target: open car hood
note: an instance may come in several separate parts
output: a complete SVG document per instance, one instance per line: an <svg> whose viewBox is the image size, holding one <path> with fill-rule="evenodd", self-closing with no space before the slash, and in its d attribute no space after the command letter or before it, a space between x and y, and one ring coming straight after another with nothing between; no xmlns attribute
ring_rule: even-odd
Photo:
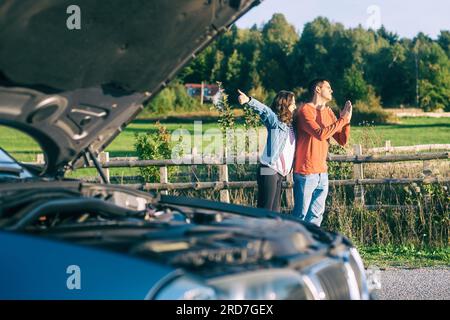
<svg viewBox="0 0 450 320"><path fill-rule="evenodd" d="M63 0L11 0L0 2L0 124L15 127L33 136L44 150L46 157L46 174L53 175L63 171L68 164L72 166L88 149L95 154L102 151L142 109L144 104L165 86L179 70L220 33L224 31L238 18L260 1L250 0L114 0L110 1L90 0L67 1ZM74 3L80 8L80 29L70 30L65 23L77 12L67 10Z"/></svg>

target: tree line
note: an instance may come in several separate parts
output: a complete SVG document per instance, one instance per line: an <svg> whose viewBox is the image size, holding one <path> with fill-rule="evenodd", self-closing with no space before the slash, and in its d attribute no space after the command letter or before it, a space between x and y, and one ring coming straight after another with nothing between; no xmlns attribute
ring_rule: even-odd
<svg viewBox="0 0 450 320"><path fill-rule="evenodd" d="M235 25L207 48L178 75L178 83L221 82L230 95L231 99L235 98L233 94L239 88L264 101L269 102L277 91L284 89L294 91L299 99L307 100L307 85L313 78L322 77L329 79L334 90L335 104L342 106L347 99L360 103L360 108L412 106L431 111L440 108L450 112L450 32L443 30L435 41L421 32L414 39L402 38L382 27L377 30L367 30L360 26L355 28L344 28L343 24L330 22L327 18L319 17L306 24L300 35L282 14L274 14L268 22L260 27L254 26L249 29L239 29Z"/></svg>

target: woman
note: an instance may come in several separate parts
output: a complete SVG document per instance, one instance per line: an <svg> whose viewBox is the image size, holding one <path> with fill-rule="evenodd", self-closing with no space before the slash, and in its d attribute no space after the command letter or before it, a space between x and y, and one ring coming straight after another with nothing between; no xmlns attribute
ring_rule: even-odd
<svg viewBox="0 0 450 320"><path fill-rule="evenodd" d="M258 113L261 119L268 131L267 141L263 155L261 156L257 179L258 187L258 198L257 207L280 212L281 206L281 195L283 178L291 171L295 150L295 136L292 125L293 112L296 110L295 98L293 92L283 90L278 93L274 99L270 108L253 98L249 97L239 90L238 100L241 105L246 104Z"/></svg>

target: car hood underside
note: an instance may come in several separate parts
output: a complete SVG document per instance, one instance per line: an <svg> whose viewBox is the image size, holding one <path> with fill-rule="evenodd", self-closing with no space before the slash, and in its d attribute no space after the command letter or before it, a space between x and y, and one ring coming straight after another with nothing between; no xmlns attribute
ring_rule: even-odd
<svg viewBox="0 0 450 320"><path fill-rule="evenodd" d="M102 151L142 109L144 104L165 86L185 64L195 57L204 47L259 1L251 0L170 0L145 0L123 1L78 0L77 5L79 9L80 29L69 29L66 23L76 11L67 10L74 3L64 0L11 0L0 3L0 124L11 126L26 132L36 139L45 152L47 165L44 174L53 175L64 170L67 165L73 165L88 149L95 155Z"/></svg>

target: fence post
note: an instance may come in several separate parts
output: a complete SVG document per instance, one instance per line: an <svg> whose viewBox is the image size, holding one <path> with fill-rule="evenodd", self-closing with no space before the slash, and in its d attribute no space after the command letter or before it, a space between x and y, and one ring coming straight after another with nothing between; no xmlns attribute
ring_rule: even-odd
<svg viewBox="0 0 450 320"><path fill-rule="evenodd" d="M422 170L423 178L425 181L430 178L432 178L433 174L433 173L430 160L424 160L423 163L423 168Z"/></svg>
<svg viewBox="0 0 450 320"><path fill-rule="evenodd" d="M391 148L391 142L390 140L386 140L385 143L385 152L388 153L390 152Z"/></svg>
<svg viewBox="0 0 450 320"><path fill-rule="evenodd" d="M355 204L360 206L364 206L364 187L361 185L356 184L354 187L354 202ZM363 166L362 162L357 164L356 165L356 162L353 166L353 179L364 179ZM357 157L358 156L362 155L362 147L359 143L358 145L354 145L354 153Z"/></svg>
<svg viewBox="0 0 450 320"><path fill-rule="evenodd" d="M219 165L219 181L222 182L228 182L229 180L228 169L228 165L226 164L222 164L224 165ZM220 190L220 202L230 203L230 199L229 190L227 189L222 189L224 190Z"/></svg>
<svg viewBox="0 0 450 320"><path fill-rule="evenodd" d="M286 204L288 209L291 210L293 209L294 205L294 198L293 187L288 187L286 190ZM292 172L287 175L286 180L288 183L293 185L293 174Z"/></svg>
<svg viewBox="0 0 450 320"><path fill-rule="evenodd" d="M431 179L432 181L433 176L433 172L431 166L431 162L428 160L424 160L423 163L423 168L422 175L423 173L423 178L422 182L425 184L430 182ZM423 198L423 202L424 212L429 212L429 207L431 204L431 196L429 193L425 193Z"/></svg>
<svg viewBox="0 0 450 320"><path fill-rule="evenodd" d="M101 164L104 164L105 162L109 162L109 152L102 152L98 154L98 159ZM104 168L103 171L105 175L108 182L110 181L110 169L108 168Z"/></svg>
<svg viewBox="0 0 450 320"><path fill-rule="evenodd" d="M36 156L36 162L39 164L44 164L45 162L44 154L40 153L39 152Z"/></svg>
<svg viewBox="0 0 450 320"><path fill-rule="evenodd" d="M204 81L201 81L201 85L200 100L200 105L203 105L204 99Z"/></svg>
<svg viewBox="0 0 450 320"><path fill-rule="evenodd" d="M160 167L160 183L168 183L168 170L167 166L164 166ZM164 190L160 192L161 194L166 195L168 194L168 191L166 190Z"/></svg>
<svg viewBox="0 0 450 320"><path fill-rule="evenodd" d="M196 182L198 181L196 173L197 171L197 165L194 164L198 163L202 163L201 157L200 160L196 146L195 145L192 149L192 162L191 160L192 165L189 167L191 168L190 177L191 182Z"/></svg>

